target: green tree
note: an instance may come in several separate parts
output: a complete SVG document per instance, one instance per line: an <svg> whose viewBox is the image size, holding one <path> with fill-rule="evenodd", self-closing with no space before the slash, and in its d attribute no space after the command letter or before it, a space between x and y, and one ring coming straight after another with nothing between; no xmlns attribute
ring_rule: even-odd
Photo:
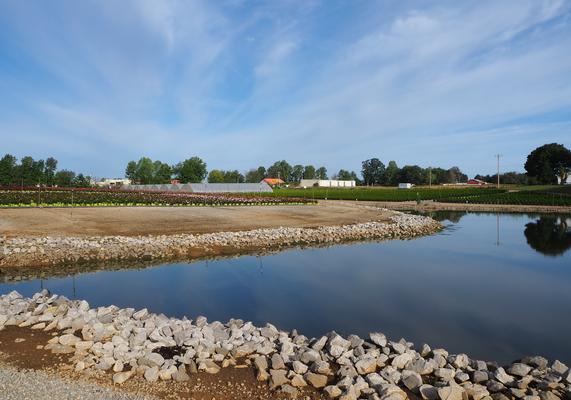
<svg viewBox="0 0 571 400"><path fill-rule="evenodd" d="M136 177L137 179L137 162L135 161L129 161L125 170L125 177L130 180L131 180L132 183L138 183Z"/></svg>
<svg viewBox="0 0 571 400"><path fill-rule="evenodd" d="M425 183L426 176L423 169L417 165L408 165L401 168L400 178L400 182L411 183L417 185L421 185Z"/></svg>
<svg viewBox="0 0 571 400"><path fill-rule="evenodd" d="M434 168L431 168L432 180L431 184L438 184L447 183L448 171L442 168L438 167Z"/></svg>
<svg viewBox="0 0 571 400"><path fill-rule="evenodd" d="M224 171L224 183L242 183L245 181L245 177L238 171L237 170L234 170L230 171Z"/></svg>
<svg viewBox="0 0 571 400"><path fill-rule="evenodd" d="M207 179L209 183L223 183L225 178L224 176L224 172L220 170L214 169L209 172L208 177Z"/></svg>
<svg viewBox="0 0 571 400"><path fill-rule="evenodd" d="M450 183L452 184L466 182L468 179L467 175L463 174L459 167L454 166L447 170L446 173L445 183Z"/></svg>
<svg viewBox="0 0 571 400"><path fill-rule="evenodd" d="M298 164L293 166L292 172L290 180L292 182L300 182L300 181L304 176L304 167Z"/></svg>
<svg viewBox="0 0 571 400"><path fill-rule="evenodd" d="M153 184L165 184L170 183L172 175L172 168L167 164L157 160L153 164L154 169L153 174Z"/></svg>
<svg viewBox="0 0 571 400"><path fill-rule="evenodd" d="M315 179L316 171L314 166L312 165L308 165L304 167L304 170L303 175L304 179Z"/></svg>
<svg viewBox="0 0 571 400"><path fill-rule="evenodd" d="M44 180L46 185L50 186L54 185L55 171L56 173L58 161L54 158L52 157L48 157L45 162L44 175Z"/></svg>
<svg viewBox="0 0 571 400"><path fill-rule="evenodd" d="M205 162L197 156L185 160L172 167L176 178L182 183L197 183L202 182L205 178L207 174L207 166Z"/></svg>
<svg viewBox="0 0 571 400"><path fill-rule="evenodd" d="M55 180L55 184L60 187L72 187L76 178L76 174L72 171L63 169L57 172L56 172L54 180Z"/></svg>
<svg viewBox="0 0 571 400"><path fill-rule="evenodd" d="M551 184L557 183L557 177L561 184L565 183L571 169L571 151L562 145L555 143L550 144L546 144L537 148L530 153L524 166L528 176L536 179L538 183Z"/></svg>
<svg viewBox="0 0 571 400"><path fill-rule="evenodd" d="M362 162L362 171L361 171L365 185L380 185L384 182L385 174L386 169L384 164L377 158L372 158Z"/></svg>
<svg viewBox="0 0 571 400"><path fill-rule="evenodd" d="M267 172L267 176L271 178L279 178L287 182L290 178L293 170L290 164L284 160L275 162L271 167L268 168Z"/></svg>
<svg viewBox="0 0 571 400"><path fill-rule="evenodd" d="M29 156L26 156L21 159L20 164L16 168L16 175L17 183L26 186L30 186L35 184L38 182L34 182L34 164L35 162L33 158Z"/></svg>
<svg viewBox="0 0 571 400"><path fill-rule="evenodd" d="M153 162L150 158L146 157L142 157L137 163L136 174L136 180L141 184L150 184L154 183L154 171L155 167Z"/></svg>
<svg viewBox="0 0 571 400"><path fill-rule="evenodd" d="M15 181L17 172L17 158L9 154L6 154L0 161L0 186L6 186L18 183Z"/></svg>
<svg viewBox="0 0 571 400"><path fill-rule="evenodd" d="M400 170L396 162L392 160L390 160L386 168L383 183L387 185L397 185L399 180Z"/></svg>
<svg viewBox="0 0 571 400"><path fill-rule="evenodd" d="M324 180L328 179L327 171L326 167L324 167L322 166L317 169L315 173L315 178L317 179Z"/></svg>
<svg viewBox="0 0 571 400"><path fill-rule="evenodd" d="M71 185L75 187L80 187L84 188L91 187L91 179L89 176L85 176L81 173L80 173L72 180Z"/></svg>
<svg viewBox="0 0 571 400"><path fill-rule="evenodd" d="M346 171L348 170L341 169L336 175L338 180L355 180L354 178L355 174L354 172Z"/></svg>
<svg viewBox="0 0 571 400"><path fill-rule="evenodd" d="M252 169L246 172L245 181L251 183L257 183L263 180L266 176L266 171L265 167L261 166L256 169Z"/></svg>

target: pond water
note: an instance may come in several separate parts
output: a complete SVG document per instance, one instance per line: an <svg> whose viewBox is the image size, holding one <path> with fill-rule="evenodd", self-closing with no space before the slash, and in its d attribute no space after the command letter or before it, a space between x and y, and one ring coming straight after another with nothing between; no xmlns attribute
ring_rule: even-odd
<svg viewBox="0 0 571 400"><path fill-rule="evenodd" d="M571 216L440 212L432 215L447 226L440 234L413 240L355 244L302 250L296 249L261 257L252 256L195 263L162 265L145 269L87 273L69 277L0 284L0 294L15 290L29 296L43 287L57 294L88 300L92 306L115 304L122 307L148 308L155 312L177 317L205 315L210 320L226 321L231 318L250 320L259 325L270 322L285 330L295 329L308 336L317 336L332 330L345 334L354 333L364 335L371 331L382 331L395 341L402 337L419 344L425 342L434 347L443 347L452 352L466 352L470 357L507 363L523 356L539 354L571 364Z"/></svg>

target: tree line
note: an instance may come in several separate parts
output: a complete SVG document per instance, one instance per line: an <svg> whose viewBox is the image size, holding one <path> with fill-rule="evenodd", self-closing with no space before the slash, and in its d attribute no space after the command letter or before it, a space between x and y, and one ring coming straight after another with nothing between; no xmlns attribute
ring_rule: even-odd
<svg viewBox="0 0 571 400"><path fill-rule="evenodd" d="M125 176L133 182L140 184L165 184L175 179L182 183L197 183L206 180L210 183L256 183L266 178L278 178L290 183L298 183L303 179L329 179L327 168L323 166L317 168L312 165L291 164L285 160L280 160L267 167L261 166L248 170L244 174L236 170L228 170L214 169L208 172L206 163L198 157L193 157L171 166L161 161L154 161L147 157L143 157L137 161L130 161L126 167ZM468 178L457 166L448 169L438 168L422 168L416 165L409 165L399 168L395 161L390 161L387 166L376 157L362 162L361 178L353 171L342 169L332 175L331 179L348 180L355 180L357 184L374 185L395 185L402 181L419 185L431 183L436 184L465 182Z"/></svg>
<svg viewBox="0 0 571 400"><path fill-rule="evenodd" d="M198 183L206 180L210 183L256 183L266 178L279 178L287 182L298 182L302 179L328 179L327 171L325 167L316 168L312 165L291 165L285 160L277 161L267 168L263 166L248 170L243 174L237 170L228 170L214 169L208 172L206 163L200 157L194 157L187 159L172 166L159 160L154 161L147 157L143 157L137 161L130 161L127 165L125 172L125 177L138 184L165 184L174 179L182 183Z"/></svg>
<svg viewBox="0 0 571 400"><path fill-rule="evenodd" d="M522 173L513 171L500 173L500 183L505 184L533 185L535 184L565 184L571 172L571 151L561 144L552 143L540 146L533 150L527 157L524 167L526 172ZM492 175L476 175L475 178L491 183L497 182L497 173Z"/></svg>
<svg viewBox="0 0 571 400"><path fill-rule="evenodd" d="M400 182L411 183L416 185L437 184L450 184L466 182L469 177L456 166L447 169L436 167L423 168L417 165L405 165L400 169L395 161L389 161L387 165L377 158L372 158L362 162L362 167L361 174L363 179L362 184L370 186L378 185L395 186Z"/></svg>
<svg viewBox="0 0 571 400"><path fill-rule="evenodd" d="M206 163L200 157L192 157L173 165L158 160L154 161L147 157L143 157L136 161L130 161L125 170L125 177L138 184L166 184L175 179L183 183L197 183L206 180L211 183L256 183L266 178L279 178L286 182L298 183L303 179L329 179L328 172L324 166L316 167L312 165L291 164L285 160L279 160L268 167L260 166L242 173L237 170L228 170L214 169L208 172ZM379 158L370 158L361 163L360 177L353 171L342 169L332 175L331 179L348 180L355 180L358 185L381 186L379 185L394 186L401 182L411 183L417 185L436 184L450 184L466 182L469 178L456 166L447 169L439 167L424 168L417 165L406 165L400 168L394 160L385 165ZM91 177L65 169L57 170L58 162L54 157L36 160L28 155L19 160L9 153L0 159L0 186L31 186L38 185L69 187L87 187L91 185ZM553 184L566 182L571 170L571 151L561 144L551 143L536 148L528 156L524 168L527 173L507 172L500 174L500 181L504 184ZM497 182L497 174L492 175L476 175L476 179L492 183Z"/></svg>
<svg viewBox="0 0 571 400"><path fill-rule="evenodd" d="M60 170L57 169L58 162L54 157L49 157L45 160L41 159L36 160L30 156L23 157L19 160L14 156L10 154L6 154L0 160L0 186L32 186L41 185L45 186L74 187L89 187L91 184L91 178L81 173L77 174L73 171L64 169Z"/></svg>

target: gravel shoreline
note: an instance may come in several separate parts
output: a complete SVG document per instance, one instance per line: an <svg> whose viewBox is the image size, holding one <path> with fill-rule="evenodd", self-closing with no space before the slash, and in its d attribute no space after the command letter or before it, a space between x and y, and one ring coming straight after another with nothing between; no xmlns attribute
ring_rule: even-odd
<svg viewBox="0 0 571 400"><path fill-rule="evenodd" d="M413 397L429 400L554 400L571 397L571 372L567 366L556 360L551 363L541 356L527 357L503 368L496 363L470 359L466 354L451 355L444 349L432 349L426 344L416 347L406 340L392 341L380 332L374 332L364 339L354 335L343 337L333 332L319 338L307 338L296 331L284 332L269 324L261 328L241 320L231 320L225 324L199 317L194 321L153 314L147 310L121 309L115 306L92 309L86 301L72 301L44 290L30 298L24 298L15 291L0 297L0 330L5 326L29 327L33 330L52 331L57 333L43 348L54 353L70 355L75 371L89 374L98 371L110 371L114 385L120 385L133 378L149 382L164 381L188 382L190 374L201 372L216 374L223 368L242 363L255 366L258 381L266 383L272 390L295 398L303 388L310 386L322 392L326 397L344 400L402 400Z"/></svg>
<svg viewBox="0 0 571 400"><path fill-rule="evenodd" d="M185 234L130 237L126 236L46 237L18 237L12 238L0 237L0 267L50 266L74 263L86 263L96 261L130 260L157 261L193 259L196 255L215 254L218 248L232 249L238 252L251 248L268 249L306 245L333 244L347 241L398 238L410 238L435 232L441 229L442 225L428 217L394 212L386 221L374 221L347 225L306 228L284 227L232 232L222 232L202 234Z"/></svg>
<svg viewBox="0 0 571 400"><path fill-rule="evenodd" d="M47 398L58 399L71 399L94 400L106 399L111 400L156 400L157 398L153 396L141 396L107 388L98 385L80 381L58 377L53 374L41 371L19 370L6 364L0 364L0 391L2 400L12 400L43 399Z"/></svg>

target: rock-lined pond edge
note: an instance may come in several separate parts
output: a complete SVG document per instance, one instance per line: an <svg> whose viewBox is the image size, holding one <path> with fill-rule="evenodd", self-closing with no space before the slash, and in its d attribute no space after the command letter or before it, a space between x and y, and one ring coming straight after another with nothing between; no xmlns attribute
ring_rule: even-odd
<svg viewBox="0 0 571 400"><path fill-rule="evenodd" d="M0 268L7 268L32 266L36 267L83 263L98 261L130 261L135 260L164 262L169 260L176 261L195 259L202 256L215 255L219 252L226 253L243 253L248 250L285 248L303 245L312 245L335 244L349 241L395 239L405 239L430 234L441 230L443 226L432 218L393 211L385 220L335 226L320 226L311 228L291 227L266 228L245 231L192 234L161 235L132 237L128 236L90 236L74 237L68 236L46 237L0 237Z"/></svg>
<svg viewBox="0 0 571 400"><path fill-rule="evenodd" d="M210 322L201 315L194 320L170 318L162 314L153 314L146 309L138 310L111 306L92 309L86 301L67 299L44 290L27 299L15 292L0 296L0 329L9 326L56 332L43 348L57 354L68 354L75 370L87 374L99 371L108 371L113 382L119 385L130 379L173 381L183 382L189 379L189 374L200 372L215 374L223 368L243 364L254 366L259 382L266 382L271 389L296 397L301 389L309 386L322 391L327 398L403 400L413 395L424 400L504 400L509 399L542 400L568 399L571 395L571 372L567 366L556 360L551 363L541 356L527 357L503 367L494 362L470 359L466 354L450 354L444 349L432 349L427 343L417 346L405 340L393 341L380 332L374 332L364 339L352 334L346 337L333 332L318 338L308 338L294 330L290 332L282 331L270 324L260 328L241 320L231 320L226 323Z"/></svg>

